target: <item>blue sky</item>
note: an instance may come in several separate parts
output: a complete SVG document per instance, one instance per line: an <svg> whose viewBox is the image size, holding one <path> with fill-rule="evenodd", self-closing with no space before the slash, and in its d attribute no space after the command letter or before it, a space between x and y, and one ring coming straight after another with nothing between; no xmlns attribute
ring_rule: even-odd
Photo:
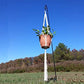
<svg viewBox="0 0 84 84"><path fill-rule="evenodd" d="M82 47L84 50L84 0L0 0L0 63L5 62L9 62L7 61L16 59L20 58L31 57L37 56L40 54L44 53L44 52L43 48L42 50L39 43L39 39L33 31L32 29L35 28L40 30L41 32L43 22L44 8L45 3L47 3L48 7L50 23L51 28L53 28L56 32L56 34L53 39L54 49L55 49L59 42L63 43L68 46L71 50L75 48L75 49L80 50ZM51 46L50 49L47 50L48 53L51 53Z"/></svg>

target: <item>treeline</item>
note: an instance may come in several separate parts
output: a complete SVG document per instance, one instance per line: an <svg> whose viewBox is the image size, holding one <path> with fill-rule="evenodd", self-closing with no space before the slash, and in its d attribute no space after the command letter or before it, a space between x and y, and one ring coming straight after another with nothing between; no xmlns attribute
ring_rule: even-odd
<svg viewBox="0 0 84 84"><path fill-rule="evenodd" d="M74 48L71 52L70 49L71 48L69 48L65 45L63 43L59 43L55 50L54 51L55 60L56 64L56 70L59 71L84 71L84 49L79 50L79 51L75 49ZM44 70L44 54L40 54L39 56L27 58L27 57L23 59L17 59L13 61L12 60L6 63L4 63L0 64L0 73L15 73L30 72L38 72L38 71L40 72ZM53 64L53 58L52 54L48 54L47 52L48 71L54 71Z"/></svg>
<svg viewBox="0 0 84 84"><path fill-rule="evenodd" d="M84 49L80 49L79 51L75 49L74 48L71 52L69 47L68 49L67 46L62 43L59 43L54 52L56 62L62 60L84 60Z"/></svg>

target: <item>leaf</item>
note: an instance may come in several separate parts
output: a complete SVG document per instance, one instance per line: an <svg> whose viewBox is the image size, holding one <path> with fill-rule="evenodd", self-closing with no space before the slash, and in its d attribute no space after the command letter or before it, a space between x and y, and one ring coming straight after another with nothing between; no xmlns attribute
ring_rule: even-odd
<svg viewBox="0 0 84 84"><path fill-rule="evenodd" d="M33 29L33 31L37 31L37 29Z"/></svg>
<svg viewBox="0 0 84 84"><path fill-rule="evenodd" d="M36 32L36 34L40 34L38 33Z"/></svg>
<svg viewBox="0 0 84 84"><path fill-rule="evenodd" d="M43 28L45 28L44 25Z"/></svg>
<svg viewBox="0 0 84 84"><path fill-rule="evenodd" d="M56 34L56 31L54 31L53 34Z"/></svg>
<svg viewBox="0 0 84 84"><path fill-rule="evenodd" d="M40 32L38 29L37 32Z"/></svg>
<svg viewBox="0 0 84 84"><path fill-rule="evenodd" d="M44 32L44 30L41 31Z"/></svg>

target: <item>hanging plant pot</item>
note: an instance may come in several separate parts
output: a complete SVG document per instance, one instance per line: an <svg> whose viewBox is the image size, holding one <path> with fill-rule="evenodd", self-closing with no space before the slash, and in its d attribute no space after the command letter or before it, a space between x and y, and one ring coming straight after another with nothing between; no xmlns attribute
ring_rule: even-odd
<svg viewBox="0 0 84 84"><path fill-rule="evenodd" d="M39 38L40 44L43 49L46 49L50 47L52 37L50 36L52 35L43 34L45 35L40 35Z"/></svg>

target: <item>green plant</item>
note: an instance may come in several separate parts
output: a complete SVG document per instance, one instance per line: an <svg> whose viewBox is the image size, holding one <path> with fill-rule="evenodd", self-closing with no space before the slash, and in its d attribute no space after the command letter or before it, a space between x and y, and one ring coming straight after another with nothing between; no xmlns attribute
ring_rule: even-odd
<svg viewBox="0 0 84 84"><path fill-rule="evenodd" d="M34 30L38 37L39 36L43 34L46 34L51 35L52 38L53 36L56 32L52 29L52 31L53 33L50 32L50 26L44 27L43 25L43 29L41 33L40 32L38 29L33 29L33 32Z"/></svg>

